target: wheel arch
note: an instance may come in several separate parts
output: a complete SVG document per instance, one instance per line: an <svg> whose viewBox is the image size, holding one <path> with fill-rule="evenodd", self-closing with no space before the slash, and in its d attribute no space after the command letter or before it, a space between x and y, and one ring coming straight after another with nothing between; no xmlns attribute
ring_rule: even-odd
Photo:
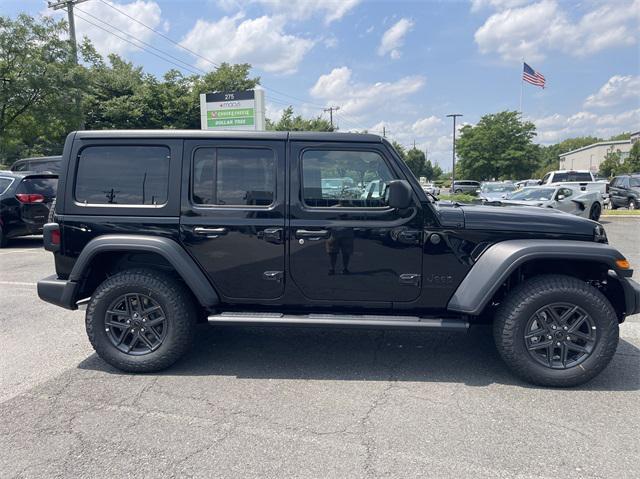
<svg viewBox="0 0 640 479"><path fill-rule="evenodd" d="M587 282L593 282L610 301L622 322L625 314L625 294L620 277L623 273L618 274L618 269L615 260L625 258L616 249L606 244L576 241L532 240L510 240L493 245L484 252L460 284L449 301L447 309L453 312L474 316L479 316L492 304L500 301L507 292L527 278L543 274L560 274L577 277Z"/></svg>
<svg viewBox="0 0 640 479"><path fill-rule="evenodd" d="M178 243L170 238L138 235L104 235L92 240L85 246L77 259L69 276L69 281L78 284L76 299L90 296L98 285L104 278L104 274L112 273L128 265L133 266L140 266L174 272L187 286L201 306L208 308L215 306L220 302L219 297L213 286L198 265Z"/></svg>

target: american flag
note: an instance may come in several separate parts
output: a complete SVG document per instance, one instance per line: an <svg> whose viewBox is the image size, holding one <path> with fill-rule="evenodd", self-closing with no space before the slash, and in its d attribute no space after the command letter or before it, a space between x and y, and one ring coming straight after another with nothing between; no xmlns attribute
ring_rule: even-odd
<svg viewBox="0 0 640 479"><path fill-rule="evenodd" d="M540 73L531 68L527 63L524 63L523 75L522 79L527 82L534 85L539 86L543 88L545 87L545 77Z"/></svg>

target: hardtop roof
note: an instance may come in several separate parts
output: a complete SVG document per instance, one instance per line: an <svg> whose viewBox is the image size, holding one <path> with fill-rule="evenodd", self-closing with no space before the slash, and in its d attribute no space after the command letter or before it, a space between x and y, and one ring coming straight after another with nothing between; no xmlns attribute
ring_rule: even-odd
<svg viewBox="0 0 640 479"><path fill-rule="evenodd" d="M353 133L321 132L302 132L296 131L292 132L268 131L219 131L197 130L183 130L165 129L163 130L87 130L74 132L77 139L110 138L149 138L160 139L164 138L181 139L235 139L268 140L313 141L332 142L382 142L382 137L373 134Z"/></svg>

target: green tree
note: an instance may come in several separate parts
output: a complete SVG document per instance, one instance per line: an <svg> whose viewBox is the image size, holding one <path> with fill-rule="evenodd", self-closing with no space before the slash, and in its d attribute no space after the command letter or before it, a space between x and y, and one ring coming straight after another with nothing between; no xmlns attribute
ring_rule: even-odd
<svg viewBox="0 0 640 479"><path fill-rule="evenodd" d="M418 179L420 176L424 176L425 166L426 160L424 152L414 147L406 152L405 162L409 168Z"/></svg>
<svg viewBox="0 0 640 479"><path fill-rule="evenodd" d="M311 119L305 119L300 115L294 116L293 106L289 106L284 110L280 119L275 122L267 118L267 130L286 131L320 131L329 132L334 131L329 121L318 116Z"/></svg>
<svg viewBox="0 0 640 479"><path fill-rule="evenodd" d="M392 140L392 145L400 157L406 162L407 157L406 156L406 152L404 147L399 143L395 140Z"/></svg>
<svg viewBox="0 0 640 479"><path fill-rule="evenodd" d="M535 125L531 122L522 120L519 113L515 111L504 111L497 113L483 116L475 126L465 125L461 130L461 135L456 144L457 153L460 159L457 164L458 172L457 177L479 180L529 178L538 166L538 148L531 142L536 134Z"/></svg>
<svg viewBox="0 0 640 479"><path fill-rule="evenodd" d="M619 173L623 172L621 160L621 153L619 150L615 151L611 150L606 153L604 161L600 164L599 173L605 178L614 176Z"/></svg>
<svg viewBox="0 0 640 479"><path fill-rule="evenodd" d="M433 180L442 180L445 175L442 169L439 164L435 163L433 167Z"/></svg>
<svg viewBox="0 0 640 479"><path fill-rule="evenodd" d="M28 15L22 14L16 18L0 17L0 158L6 158L11 162L21 156L58 152L66 134L80 122L77 110L69 107L73 102L77 91L84 81L82 67L77 67L70 59L69 44L66 40L66 23L45 17L38 21Z"/></svg>
<svg viewBox="0 0 640 479"><path fill-rule="evenodd" d="M636 141L631 148L629 156L625 160L623 166L625 172L630 173L640 173L640 141Z"/></svg>
<svg viewBox="0 0 640 479"><path fill-rule="evenodd" d="M426 159L423 170L422 174L428 179L426 180L432 181L436 179L436 177L434 173L434 167L432 163L429 159Z"/></svg>

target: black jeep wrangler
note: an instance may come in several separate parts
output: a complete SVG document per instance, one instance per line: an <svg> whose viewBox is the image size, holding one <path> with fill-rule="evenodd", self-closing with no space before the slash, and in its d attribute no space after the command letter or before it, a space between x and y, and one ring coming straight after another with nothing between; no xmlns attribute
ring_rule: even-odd
<svg viewBox="0 0 640 479"><path fill-rule="evenodd" d="M526 380L540 385L571 386L586 382L603 370L616 351L620 324L628 315L640 312L640 285L631 280L632 271L625 257L608 245L604 228L596 222L551 210L447 204L429 198L390 144L380 136L360 134L281 132L91 131L70 133L64 148L54 222L45 226L45 247L54 253L56 274L38 282L39 298L71 310L87 302L86 327L92 345L104 360L123 371L154 372L172 365L188 349L197 321L230 324L353 326L463 332L473 324L492 320L498 351L514 372Z"/></svg>

